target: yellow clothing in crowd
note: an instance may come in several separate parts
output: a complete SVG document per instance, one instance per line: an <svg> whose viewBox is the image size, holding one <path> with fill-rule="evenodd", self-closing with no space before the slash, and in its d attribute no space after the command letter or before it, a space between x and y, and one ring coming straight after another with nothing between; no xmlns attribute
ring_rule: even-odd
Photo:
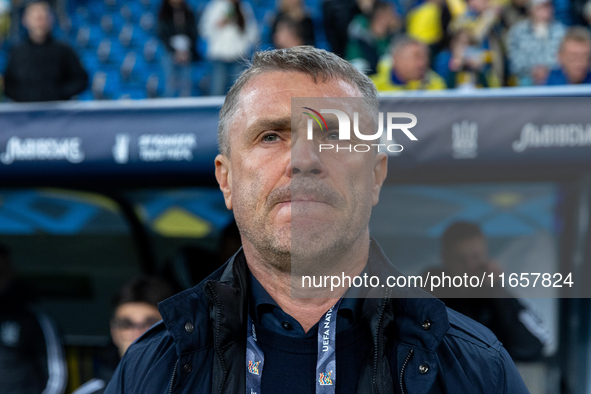
<svg viewBox="0 0 591 394"><path fill-rule="evenodd" d="M439 42L443 36L443 28L441 22L441 8L438 4L428 1L411 10L407 16L407 35L429 45Z"/></svg>
<svg viewBox="0 0 591 394"><path fill-rule="evenodd" d="M429 68L425 76L422 80L412 80L405 83L397 83L392 78L392 70L391 61L388 59L380 62L377 68L378 72L370 77L374 83L379 92L388 92L408 90L440 90L448 88L443 78Z"/></svg>

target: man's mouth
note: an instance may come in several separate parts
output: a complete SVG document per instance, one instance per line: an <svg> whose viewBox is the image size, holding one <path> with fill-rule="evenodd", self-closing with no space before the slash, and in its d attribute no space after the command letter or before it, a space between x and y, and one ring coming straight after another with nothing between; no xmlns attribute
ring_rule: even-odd
<svg viewBox="0 0 591 394"><path fill-rule="evenodd" d="M270 206L289 206L293 203L303 206L306 204L324 204L334 207L338 207L344 205L344 203L336 191L332 190L329 186L317 183L311 184L307 184L302 180L289 185L280 187L272 192L269 197Z"/></svg>
<svg viewBox="0 0 591 394"><path fill-rule="evenodd" d="M280 201L279 204L288 203L326 203L325 201L317 197L313 196L296 196L298 197L294 197Z"/></svg>

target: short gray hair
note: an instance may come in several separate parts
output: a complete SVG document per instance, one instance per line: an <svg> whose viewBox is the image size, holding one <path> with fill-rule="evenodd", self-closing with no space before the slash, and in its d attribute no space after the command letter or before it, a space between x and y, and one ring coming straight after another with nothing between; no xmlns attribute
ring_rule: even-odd
<svg viewBox="0 0 591 394"><path fill-rule="evenodd" d="M584 27L580 26L575 26L567 30L560 45L559 50L561 50L564 48L565 42L569 41L573 41L583 43L587 45L591 45L591 35L588 29Z"/></svg>
<svg viewBox="0 0 591 394"><path fill-rule="evenodd" d="M344 60L333 53L310 46L300 46L292 48L261 51L255 53L247 69L239 77L230 90L220 111L218 131L218 140L220 153L228 157L230 156L229 131L234 116L239 106L239 96L244 86L253 78L267 72L300 72L311 76L314 82L320 81L324 82L333 79L346 81L357 87L370 106L377 108L378 104L378 93L371 79Z"/></svg>

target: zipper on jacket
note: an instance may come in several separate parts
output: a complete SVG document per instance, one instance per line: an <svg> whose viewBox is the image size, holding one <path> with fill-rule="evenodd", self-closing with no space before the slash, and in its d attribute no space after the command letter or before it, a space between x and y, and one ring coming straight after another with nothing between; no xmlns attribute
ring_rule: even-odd
<svg viewBox="0 0 591 394"><path fill-rule="evenodd" d="M220 303L219 297L212 287L211 282L207 284L210 293L214 298L216 306L215 322L214 339L214 346L216 349L216 353L220 362L221 367L222 371L222 377L220 386L218 390L221 394L226 379L227 373L226 367L223 359L217 350L219 350L219 339Z"/></svg>
<svg viewBox="0 0 591 394"><path fill-rule="evenodd" d="M408 363L414 352L414 349L410 349L409 353L408 353L401 369L400 376L400 382L399 380L401 392L403 394L405 394L403 383L403 378L405 370L406 367Z"/></svg>
<svg viewBox="0 0 591 394"><path fill-rule="evenodd" d="M380 392L377 381L379 357L380 335L379 336L382 320L384 315L389 294L389 289L386 289L386 294L382 302L381 308L375 335L376 341L374 355L373 381L374 394L378 394Z"/></svg>
<svg viewBox="0 0 591 394"><path fill-rule="evenodd" d="M178 367L179 360L177 358L177 360L174 367L172 376L170 381L169 394L171 394L173 390L174 385L177 371Z"/></svg>

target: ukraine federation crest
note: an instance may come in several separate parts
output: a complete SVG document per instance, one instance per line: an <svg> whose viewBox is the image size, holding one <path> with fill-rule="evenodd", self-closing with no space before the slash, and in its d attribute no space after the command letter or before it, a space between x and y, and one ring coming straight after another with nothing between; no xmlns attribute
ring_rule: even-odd
<svg viewBox="0 0 591 394"><path fill-rule="evenodd" d="M259 369L260 361L254 362L250 360L249 359L248 366L248 371L253 374L258 375L259 375Z"/></svg>
<svg viewBox="0 0 591 394"><path fill-rule="evenodd" d="M332 371L331 371L327 373L320 373L319 380L320 385L322 386L329 385L333 385L332 375Z"/></svg>

